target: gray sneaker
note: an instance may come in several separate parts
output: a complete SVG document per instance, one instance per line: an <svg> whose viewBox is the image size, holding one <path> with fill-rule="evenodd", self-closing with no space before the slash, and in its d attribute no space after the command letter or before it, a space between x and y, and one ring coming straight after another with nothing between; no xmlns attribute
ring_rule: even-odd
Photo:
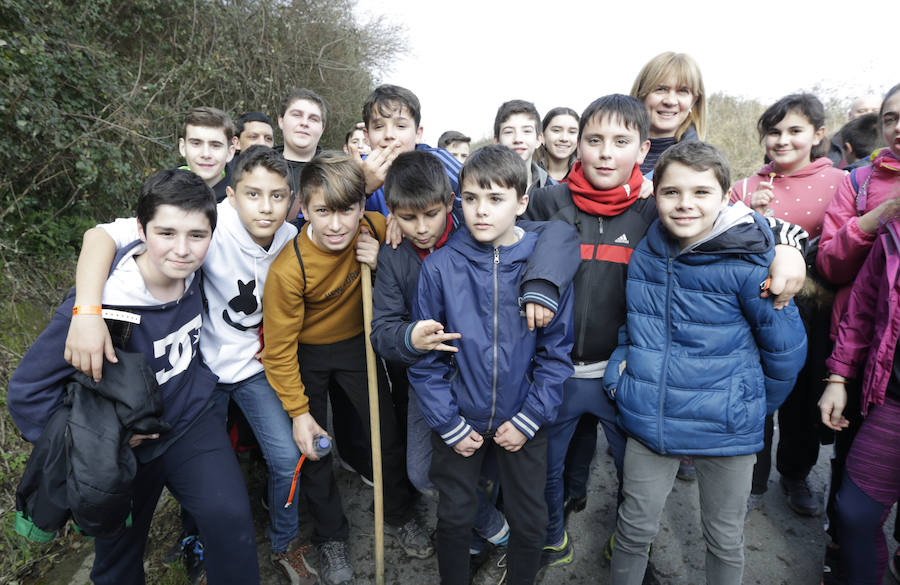
<svg viewBox="0 0 900 585"><path fill-rule="evenodd" d="M346 545L343 541L328 541L318 545L319 561L319 576L323 585L348 585L353 583L353 570L347 550Z"/></svg>
<svg viewBox="0 0 900 585"><path fill-rule="evenodd" d="M409 520L401 526L384 525L384 530L385 534L394 537L407 556L422 559L427 558L434 553L434 549L428 536L418 523L414 518Z"/></svg>

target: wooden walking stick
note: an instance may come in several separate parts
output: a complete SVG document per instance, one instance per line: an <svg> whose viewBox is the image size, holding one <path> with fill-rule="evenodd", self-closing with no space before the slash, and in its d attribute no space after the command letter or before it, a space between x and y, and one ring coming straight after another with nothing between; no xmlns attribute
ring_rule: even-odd
<svg viewBox="0 0 900 585"><path fill-rule="evenodd" d="M373 311L372 280L370 266L361 262L363 311L365 334L366 360L367 369L371 435L375 517L375 535L376 585L384 585L384 535L383 490L379 398L378 385L375 354L370 340Z"/></svg>

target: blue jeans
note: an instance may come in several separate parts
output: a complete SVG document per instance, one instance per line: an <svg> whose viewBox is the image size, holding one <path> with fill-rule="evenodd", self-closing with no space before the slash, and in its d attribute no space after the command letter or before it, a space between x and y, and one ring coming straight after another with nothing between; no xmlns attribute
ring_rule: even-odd
<svg viewBox="0 0 900 585"><path fill-rule="evenodd" d="M284 409L281 401L268 382L263 371L240 382L217 385L215 398L223 426L229 395L240 407L251 427L266 461L268 470L268 482L269 522L268 533L272 552L284 552L298 533L298 517L296 507L283 508L288 498L295 468L300 457L300 452L293 439L291 418Z"/></svg>
<svg viewBox="0 0 900 585"><path fill-rule="evenodd" d="M582 414L591 413L597 416L600 420L615 462L620 495L625 446L625 436L616 422L616 408L614 402L608 398L602 386L602 379L570 378L564 383L562 403L559 408L556 421L546 427L548 439L547 472L547 480L545 491L549 519L547 531L547 545L555 545L563 539L564 531L564 490L563 473L566 456L570 441Z"/></svg>
<svg viewBox="0 0 900 585"><path fill-rule="evenodd" d="M419 492L434 500L438 500L438 490L429 477L432 455L431 435L432 431L425 421L414 393L410 393L407 417L407 471L410 481ZM503 514L496 509L497 486L499 479L499 472L493 457L487 457L482 468L477 491L478 509L474 525L475 532L486 540L496 535L503 529L505 522ZM477 549L484 544L473 539L469 547Z"/></svg>

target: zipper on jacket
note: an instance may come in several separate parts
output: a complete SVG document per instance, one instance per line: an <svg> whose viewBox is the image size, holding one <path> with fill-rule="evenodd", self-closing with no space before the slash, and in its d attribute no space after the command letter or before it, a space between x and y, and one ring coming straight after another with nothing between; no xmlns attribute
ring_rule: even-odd
<svg viewBox="0 0 900 585"><path fill-rule="evenodd" d="M672 325L671 312L672 276L674 259L670 256L667 261L666 296L666 304L665 309L666 319L665 324L666 328L664 354L658 389L659 390L658 411L658 443L661 453L665 454L666 450L664 445L663 432L665 393L668 363L671 347L671 329Z"/></svg>
<svg viewBox="0 0 900 585"><path fill-rule="evenodd" d="M498 248L494 248L493 267L493 290L494 294L493 303L493 357L492 380L492 399L491 412L487 428L488 431L493 430L493 422L496 409L497 385L498 336L498 274L500 261Z"/></svg>
<svg viewBox="0 0 900 585"><path fill-rule="evenodd" d="M577 342L574 347L572 355L576 357L580 360L583 356L584 346L587 326L589 307L592 300L591 295L583 294L581 300L581 320ZM589 260L585 282L591 284L593 274L597 260L593 258ZM603 217L597 215L598 227L598 235L602 236L604 232ZM594 247L594 254L596 258L596 248L600 243L600 238L598 237L597 242Z"/></svg>

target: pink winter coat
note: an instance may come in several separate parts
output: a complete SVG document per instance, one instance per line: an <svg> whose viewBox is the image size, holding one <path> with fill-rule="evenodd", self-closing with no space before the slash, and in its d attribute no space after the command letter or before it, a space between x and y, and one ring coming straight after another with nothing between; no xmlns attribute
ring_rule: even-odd
<svg viewBox="0 0 900 585"><path fill-rule="evenodd" d="M837 293L834 301L831 322L831 338L836 340L838 327L846 308L851 286L875 239L875 234L864 233L858 226L857 194L848 173L842 181L835 196L826 210L817 255L817 268L820 274L831 283L842 287ZM869 212L889 198L900 196L900 160L888 149L884 149L874 158L872 167L863 167L856 171L856 179L861 189L865 184L866 196L863 214Z"/></svg>
<svg viewBox="0 0 900 585"><path fill-rule="evenodd" d="M865 415L870 404L883 404L886 389L892 373L895 350L900 329L900 252L900 238L898 234L898 222L894 221L881 230L852 287L846 313L840 322L834 351L826 364L830 372L851 378L857 377L860 368L865 360L862 382L862 411Z"/></svg>
<svg viewBox="0 0 900 585"><path fill-rule="evenodd" d="M770 163L762 167L757 174L737 182L732 188L731 203L742 200L749 208L752 196L761 182L769 182L771 173L775 173L773 184L774 197L769 206L774 212L774 217L803 227L809 234L810 240L820 234L826 208L834 196L846 172L835 168L827 157L820 157L791 175L784 175L774 171L774 163Z"/></svg>

